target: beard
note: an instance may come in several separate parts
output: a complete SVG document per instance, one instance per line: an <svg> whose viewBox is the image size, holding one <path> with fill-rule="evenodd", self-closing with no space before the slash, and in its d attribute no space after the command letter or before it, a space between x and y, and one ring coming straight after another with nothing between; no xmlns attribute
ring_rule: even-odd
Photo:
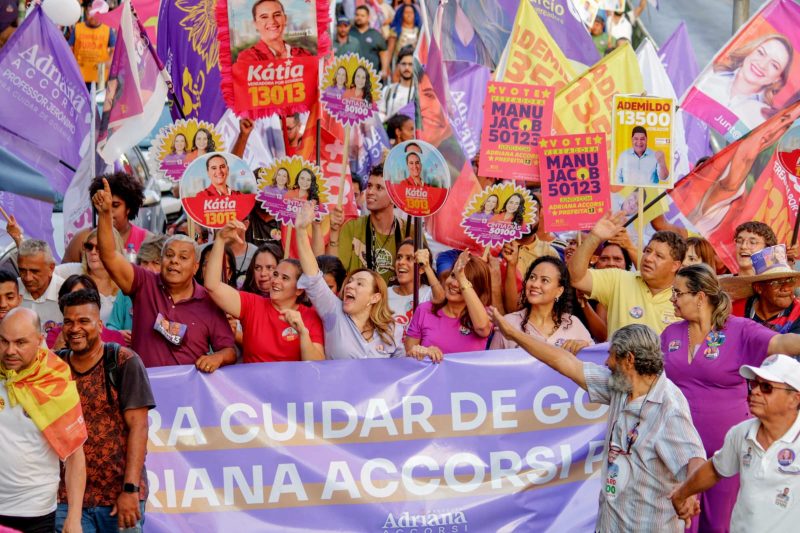
<svg viewBox="0 0 800 533"><path fill-rule="evenodd" d="M618 370L612 370L612 373L608 381L608 385L611 390L617 392L624 394L629 394L632 390L632 384L629 378L624 374Z"/></svg>

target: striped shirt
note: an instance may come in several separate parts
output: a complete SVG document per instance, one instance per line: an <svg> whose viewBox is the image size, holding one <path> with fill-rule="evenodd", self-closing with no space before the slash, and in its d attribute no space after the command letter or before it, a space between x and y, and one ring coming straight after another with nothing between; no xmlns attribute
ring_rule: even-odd
<svg viewBox="0 0 800 533"><path fill-rule="evenodd" d="M693 425L687 401L679 389L662 372L647 395L628 402L627 395L610 389L609 382L611 371L606 367L586 362L584 366L584 375L590 399L594 402L609 405L607 436L603 458L609 459L609 448L621 450L611 464L607 459L603 461L598 517L595 530L601 532L617 532L628 531L645 532L684 531L683 521L679 520L667 496L679 482L685 479L688 462L693 458L706 458L699 435ZM629 445L630 439L635 433L635 440Z"/></svg>

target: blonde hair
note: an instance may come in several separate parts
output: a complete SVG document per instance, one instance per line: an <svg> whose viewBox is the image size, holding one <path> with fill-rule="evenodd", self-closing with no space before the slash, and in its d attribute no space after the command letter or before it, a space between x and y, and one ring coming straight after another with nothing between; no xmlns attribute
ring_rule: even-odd
<svg viewBox="0 0 800 533"><path fill-rule="evenodd" d="M119 253L124 254L124 244L118 231L112 227L112 231L114 236L115 250ZM81 262L83 273L91 277L91 273L88 268L87 255L85 248L81 253ZM84 243L92 239L97 239L98 230L94 227L87 235ZM118 287L114 283L114 294L118 292Z"/></svg>
<svg viewBox="0 0 800 533"><path fill-rule="evenodd" d="M348 274L343 283L342 288L346 286L354 275L361 272L365 272L369 274L372 279L373 289L373 294L377 293L381 296L380 300L375 304L371 306L368 320L378 333L381 339L384 343L394 345L394 328L396 327L393 314L388 305L388 292L386 283L382 277L375 271L365 268L360 268Z"/></svg>
<svg viewBox="0 0 800 533"><path fill-rule="evenodd" d="M675 275L685 279L689 292L696 293L703 292L707 297L710 304L713 308L711 319L712 325L712 329L718 331L724 328L726 322L731 313L732 305L729 295L721 289L717 276L711 269L709 265L702 263L683 267Z"/></svg>

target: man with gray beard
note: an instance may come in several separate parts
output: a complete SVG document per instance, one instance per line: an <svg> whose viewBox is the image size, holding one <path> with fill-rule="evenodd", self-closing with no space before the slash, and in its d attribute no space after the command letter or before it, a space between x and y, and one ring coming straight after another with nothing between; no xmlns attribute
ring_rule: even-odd
<svg viewBox="0 0 800 533"><path fill-rule="evenodd" d="M502 334L534 357L570 379L588 392L591 402L609 405L606 445L604 451L599 509L595 530L600 532L621 531L683 532L689 525L680 520L668 499L670 492L704 463L705 453L699 436L693 425L687 401L681 392L663 373L663 356L658 335L650 327L640 324L627 325L617 330L611 338L606 367L583 361L564 349L541 342L510 325L495 308L490 308L490 316ZM687 505L699 506L695 499Z"/></svg>

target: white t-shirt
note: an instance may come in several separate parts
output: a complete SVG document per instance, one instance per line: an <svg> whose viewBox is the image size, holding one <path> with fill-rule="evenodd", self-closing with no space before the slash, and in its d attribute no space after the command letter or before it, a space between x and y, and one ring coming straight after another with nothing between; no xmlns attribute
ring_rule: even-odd
<svg viewBox="0 0 800 533"><path fill-rule="evenodd" d="M735 426L727 433L723 446L712 458L714 468L722 477L740 476L740 487L731 518L730 531L734 533L750 533L756 531L768 531L772 533L790 533L798 531L800 519L800 454L800 415L787 433L777 440L765 451L755 438L760 425L759 419L749 419Z"/></svg>
<svg viewBox="0 0 800 533"><path fill-rule="evenodd" d="M59 276L54 274L51 279L49 286L39 298L34 300L31 294L29 293L20 279L18 279L18 283L19 291L23 298L21 305L22 307L34 310L39 316L42 326L42 331L45 333L53 327L62 325L63 320L63 316L58 305L58 292L65 280Z"/></svg>
<svg viewBox="0 0 800 533"><path fill-rule="evenodd" d="M11 407L7 393L5 381L0 381L0 401L4 407L0 411L0 456L2 463L0 470L0 515L19 517L40 517L53 512L56 508L59 479L59 458L45 439L42 433L26 415L20 404Z"/></svg>
<svg viewBox="0 0 800 533"><path fill-rule="evenodd" d="M404 333L407 328L413 315L413 293L408 295L401 295L396 292L397 286L390 286L388 289L389 305L394 317L395 323L402 326ZM432 291L430 286L424 285L420 285L419 290L419 299L418 304L432 300Z"/></svg>

